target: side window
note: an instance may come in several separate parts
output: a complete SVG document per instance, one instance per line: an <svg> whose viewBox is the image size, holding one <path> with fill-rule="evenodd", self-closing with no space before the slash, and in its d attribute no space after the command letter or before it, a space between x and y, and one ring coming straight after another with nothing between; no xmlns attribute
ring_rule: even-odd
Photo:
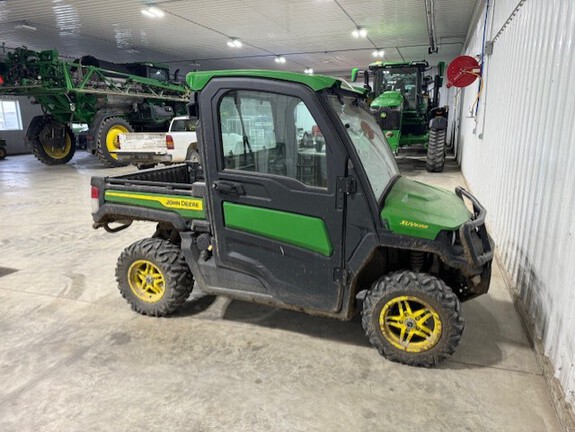
<svg viewBox="0 0 575 432"><path fill-rule="evenodd" d="M325 141L317 123L304 103L298 98L273 93L252 91L231 91L222 98L219 105L221 142L224 169L247 171L293 178L308 186L327 188L327 171Z"/></svg>
<svg viewBox="0 0 575 432"><path fill-rule="evenodd" d="M20 111L19 102L11 100L0 100L0 130L23 130L22 124L22 120Z"/></svg>
<svg viewBox="0 0 575 432"><path fill-rule="evenodd" d="M184 120L173 120L172 126L171 129L172 132L180 132L184 131Z"/></svg>

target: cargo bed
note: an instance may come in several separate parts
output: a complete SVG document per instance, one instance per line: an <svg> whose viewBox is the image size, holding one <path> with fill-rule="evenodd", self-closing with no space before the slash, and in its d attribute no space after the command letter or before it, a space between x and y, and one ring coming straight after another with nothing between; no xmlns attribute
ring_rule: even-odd
<svg viewBox="0 0 575 432"><path fill-rule="evenodd" d="M198 175L197 167L192 164L187 163L163 168L146 170L119 176L107 177L92 177L92 190L94 228L104 227L108 231L115 232L127 227L135 220L143 220L169 224L180 231L191 229L193 225L206 220L204 201L205 195L205 184L202 177ZM121 224L114 228L108 225L115 222Z"/></svg>

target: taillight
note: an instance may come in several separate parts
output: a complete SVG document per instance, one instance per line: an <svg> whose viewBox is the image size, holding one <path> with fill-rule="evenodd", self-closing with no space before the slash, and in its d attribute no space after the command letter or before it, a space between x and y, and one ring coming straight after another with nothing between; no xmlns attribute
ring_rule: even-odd
<svg viewBox="0 0 575 432"><path fill-rule="evenodd" d="M174 148L174 144L173 137L170 135L166 135L166 145L167 149L173 150Z"/></svg>
<svg viewBox="0 0 575 432"><path fill-rule="evenodd" d="M4 83L4 79L0 74L0 85L3 85Z"/></svg>
<svg viewBox="0 0 575 432"><path fill-rule="evenodd" d="M91 195L92 209L92 213L96 213L99 209L99 200L100 192L98 187L92 185L91 190Z"/></svg>

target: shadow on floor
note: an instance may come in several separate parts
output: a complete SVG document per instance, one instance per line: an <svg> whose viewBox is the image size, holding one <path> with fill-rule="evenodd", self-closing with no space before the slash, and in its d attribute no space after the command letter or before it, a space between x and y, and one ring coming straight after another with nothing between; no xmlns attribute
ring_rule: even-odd
<svg viewBox="0 0 575 432"><path fill-rule="evenodd" d="M452 358L438 366L442 369L471 369L489 367L501 363L503 356L502 347L507 346L510 352L515 352L519 348L529 349L529 343L518 319L512 303L491 298L487 295L479 300L474 300L464 304L464 315L466 322L466 328L460 346ZM340 321L254 303L233 300L225 302L217 302L222 309L205 316L206 319L220 319L250 324L268 328L294 332L309 336L362 347L370 346L362 328L360 314L356 314L351 321ZM195 316L202 319L201 313L208 310L216 302L217 296L204 296L187 302L179 312L178 316Z"/></svg>
<svg viewBox="0 0 575 432"><path fill-rule="evenodd" d="M9 275L18 271L20 270L12 268L4 267L0 267L0 277Z"/></svg>
<svg viewBox="0 0 575 432"><path fill-rule="evenodd" d="M269 328L285 330L323 339L327 339L337 342L367 347L370 345L362 329L359 315L354 316L351 321L341 321L323 317L308 315L304 313L276 308L260 304L237 301L231 301L224 312L223 319L239 322L248 323Z"/></svg>

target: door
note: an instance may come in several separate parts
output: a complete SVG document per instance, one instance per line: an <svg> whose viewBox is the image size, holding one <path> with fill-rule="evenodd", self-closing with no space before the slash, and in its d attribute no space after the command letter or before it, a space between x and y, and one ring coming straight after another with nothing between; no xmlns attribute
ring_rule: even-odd
<svg viewBox="0 0 575 432"><path fill-rule="evenodd" d="M212 104L212 117L203 120L204 153L206 160L206 180L211 192L210 209L215 237L214 255L218 268L233 270L238 278L218 278L230 285L225 288L237 289L299 307L336 312L340 307L341 287L338 270L342 267L342 249L344 209L341 195L337 203L335 193L338 179L345 175L346 159L341 143L316 95L306 87L289 83L248 79L236 79L232 90L218 84L217 79L208 84L201 94L200 107ZM253 276L252 282L237 272Z"/></svg>

